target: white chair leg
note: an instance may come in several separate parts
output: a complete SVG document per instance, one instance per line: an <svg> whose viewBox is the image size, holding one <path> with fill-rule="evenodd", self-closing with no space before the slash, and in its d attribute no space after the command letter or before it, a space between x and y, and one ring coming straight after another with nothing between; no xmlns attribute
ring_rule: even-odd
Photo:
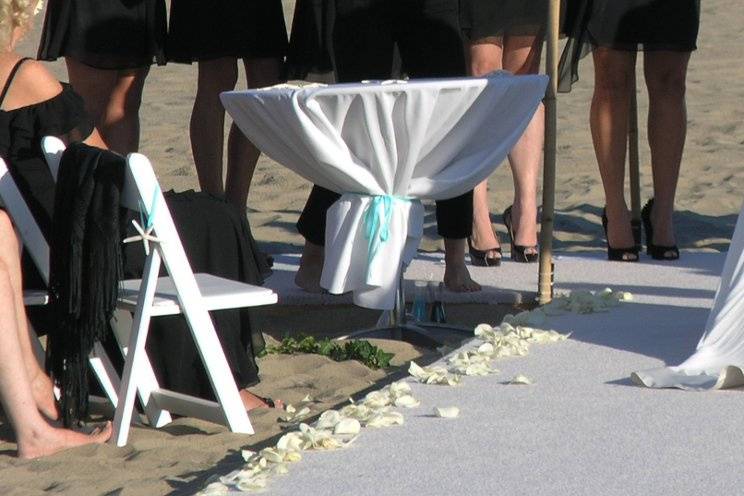
<svg viewBox="0 0 744 496"><path fill-rule="evenodd" d="M159 408L156 402L150 400L152 391L159 389L159 385L150 361L146 353L140 359L139 380L137 390L140 400L144 406L146 416L151 427L159 428L170 423L172 418L168 411ZM117 310L112 321L115 336L124 356L127 357L133 326L133 320L130 312L121 310Z"/></svg>
<svg viewBox="0 0 744 496"><path fill-rule="evenodd" d="M34 354L42 369L43 370L45 366L46 360L46 353L39 340L38 337L36 337L34 332L32 332L31 340Z"/></svg>
<svg viewBox="0 0 744 496"><path fill-rule="evenodd" d="M209 378L218 401L222 408L227 425L232 432L250 434L254 433L252 426L235 383L230 369L208 312L199 305L194 306L184 305L183 312L186 317Z"/></svg>
<svg viewBox="0 0 744 496"><path fill-rule="evenodd" d="M160 265L160 257L157 250L153 250L147 259L144 270L141 288L134 320L133 330L130 339L121 384L118 395L118 405L115 412L112 438L118 447L125 446L127 442L134 406L135 395L142 378L143 357L146 352L145 347L150 321L150 313L157 283L157 278ZM149 403L149 398L145 398L145 404Z"/></svg>
<svg viewBox="0 0 744 496"><path fill-rule="evenodd" d="M115 409L118 401L118 390L120 386L120 381L117 373L101 344L96 342L89 358L89 363L95 374L106 396L112 404Z"/></svg>

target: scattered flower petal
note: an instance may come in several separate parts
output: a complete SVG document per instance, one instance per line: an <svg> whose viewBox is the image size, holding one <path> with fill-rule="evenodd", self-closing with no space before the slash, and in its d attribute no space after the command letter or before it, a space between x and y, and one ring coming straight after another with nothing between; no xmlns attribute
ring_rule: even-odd
<svg viewBox="0 0 744 496"><path fill-rule="evenodd" d="M531 385L534 383L531 379L524 375L520 374L517 374L510 382L510 384L517 385Z"/></svg>
<svg viewBox="0 0 744 496"><path fill-rule="evenodd" d="M334 427L333 432L336 435L354 435L359 434L361 429L361 425L359 421L355 419L351 418L346 418L339 421Z"/></svg>
<svg viewBox="0 0 744 496"><path fill-rule="evenodd" d="M420 406L420 401L416 399L410 395L405 395L395 399L394 404L397 407L414 408Z"/></svg>
<svg viewBox="0 0 744 496"><path fill-rule="evenodd" d="M458 407L435 407L434 412L437 417L444 418L455 418L459 416L460 411Z"/></svg>

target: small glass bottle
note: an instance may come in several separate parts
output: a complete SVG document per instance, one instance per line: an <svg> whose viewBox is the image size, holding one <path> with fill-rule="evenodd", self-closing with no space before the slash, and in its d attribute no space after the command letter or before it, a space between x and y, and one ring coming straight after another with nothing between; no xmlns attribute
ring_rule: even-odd
<svg viewBox="0 0 744 496"><path fill-rule="evenodd" d="M430 298L429 317L429 321L435 323L446 323L446 315L442 299L443 287L444 287L443 283L430 282L428 287Z"/></svg>
<svg viewBox="0 0 744 496"><path fill-rule="evenodd" d="M427 318L427 285L425 281L416 280L414 283L414 297L412 307L412 315L415 322L424 322Z"/></svg>

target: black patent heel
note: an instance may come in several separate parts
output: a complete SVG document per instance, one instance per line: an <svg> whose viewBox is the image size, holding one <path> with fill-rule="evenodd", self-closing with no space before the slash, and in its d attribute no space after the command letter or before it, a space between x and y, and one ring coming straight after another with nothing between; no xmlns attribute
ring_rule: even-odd
<svg viewBox="0 0 744 496"><path fill-rule="evenodd" d="M651 211L653 207L654 200L653 198L648 200L648 201L641 211L642 220L645 232L647 249L647 253L655 260L662 260L671 261L679 259L679 250L677 245L667 246L653 244L653 227L651 221Z"/></svg>
<svg viewBox="0 0 744 496"><path fill-rule="evenodd" d="M603 208L602 217L602 224L605 235L607 248L607 256L609 261L634 262L639 262L639 248L637 245L632 247L624 248L615 248L610 246L608 234L608 219L606 213L606 209Z"/></svg>
<svg viewBox="0 0 744 496"><path fill-rule="evenodd" d="M512 220L512 206L509 206L502 214L503 221L510 238L511 256L512 260L521 263L533 263L538 261L539 254L537 252L533 253L527 253L527 250L537 250L537 245L528 246L515 244L516 235L513 229Z"/></svg>

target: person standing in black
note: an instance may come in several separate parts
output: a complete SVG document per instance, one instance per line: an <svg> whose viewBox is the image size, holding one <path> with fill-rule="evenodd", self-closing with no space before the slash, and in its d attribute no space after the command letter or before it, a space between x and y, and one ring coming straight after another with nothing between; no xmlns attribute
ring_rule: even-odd
<svg viewBox="0 0 744 496"><path fill-rule="evenodd" d="M338 82L354 82L369 79L388 79L395 76L398 68L411 78L457 77L467 74L458 17L458 0L315 0L304 0L295 11L303 17L294 19L293 32L317 32L318 49L332 50L331 57ZM471 279L464 261L466 239L472 231L472 191L453 199L436 202L436 215L439 234L444 238L446 267L444 281L448 289L463 292L480 290L480 286ZM297 285L308 291L320 291L319 281L323 263L326 211L341 195L315 185L297 224L299 232L306 240L299 269L295 281ZM309 37L296 39L293 34L289 53L309 55L314 51L305 47L298 47L296 43L306 43ZM308 67L307 61L289 59L291 64ZM331 46L321 46L328 39Z"/></svg>

